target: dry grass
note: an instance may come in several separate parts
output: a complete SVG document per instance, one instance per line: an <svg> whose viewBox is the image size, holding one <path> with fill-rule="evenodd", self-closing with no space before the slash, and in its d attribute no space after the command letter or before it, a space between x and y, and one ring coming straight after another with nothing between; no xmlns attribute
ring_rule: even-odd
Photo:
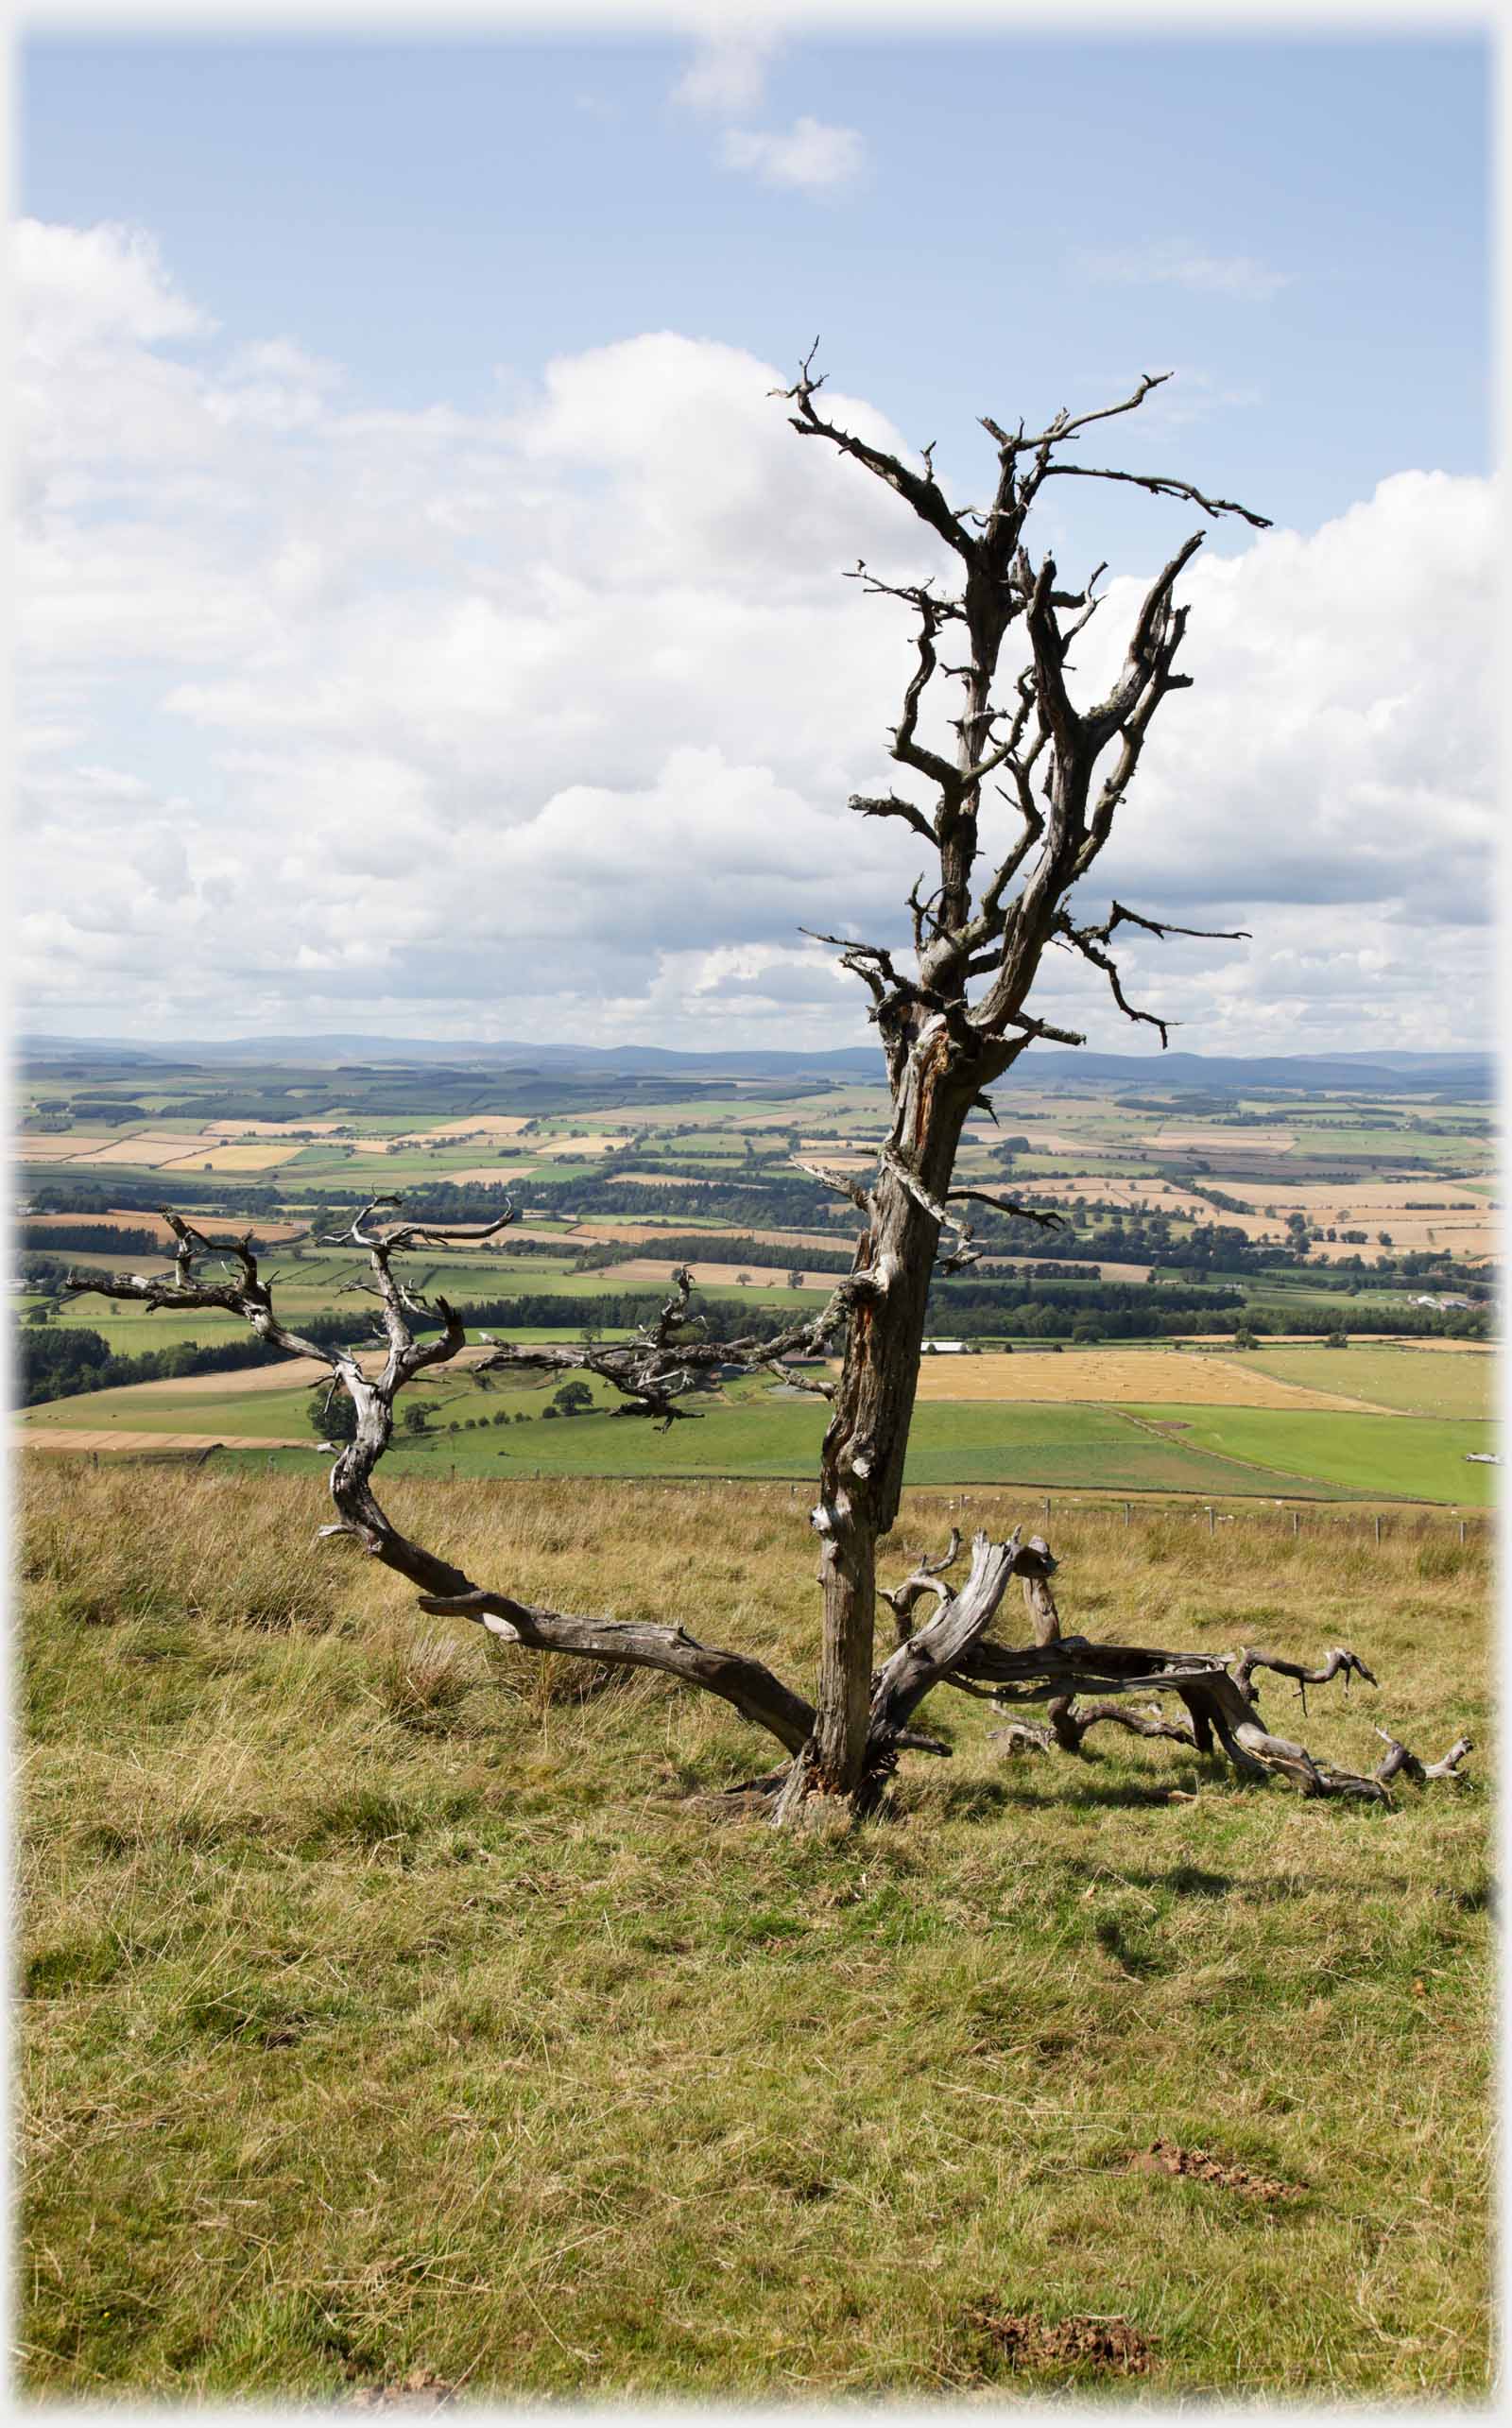
<svg viewBox="0 0 1512 2428"><path fill-rule="evenodd" d="M911 2395L1097 2383L1135 2353L1150 2396L1472 2397L1486 2390L1489 1981L1486 1778L1365 1811L1248 1790L1171 1748L1094 1741L1086 1760L997 1758L987 1707L945 1695L929 1706L956 1757L904 1768L896 1819L841 1839L781 1838L682 1800L757 1767L766 1747L724 1706L644 1674L585 1700L555 1663L490 1665L479 1634L421 1620L403 1588L340 1544L315 1548L318 1479L83 1470L29 1461L24 1473L26 2031L21 2367L31 2393L326 2399L422 2380L490 2394ZM1484 1549L1441 1526L1395 1526L1381 1547L1326 1523L1258 1545L1171 1511L1134 1527L1057 1511L1066 1625L1162 1644L1356 1646L1383 1679L1378 1695L1311 1697L1309 1738L1347 1761L1371 1758L1373 1715L1430 1751L1486 1728ZM811 1676L817 1637L812 1536L787 1493L722 1488L400 1484L395 1518L527 1598L670 1619ZM915 1498L889 1545L889 1576L936 1545L945 1513ZM1215 2171L1131 2172L1155 2139ZM1035 1509L983 1492L971 1511L1002 1531ZM1245 2196L1254 2178L1297 2188L1284 2203Z"/></svg>

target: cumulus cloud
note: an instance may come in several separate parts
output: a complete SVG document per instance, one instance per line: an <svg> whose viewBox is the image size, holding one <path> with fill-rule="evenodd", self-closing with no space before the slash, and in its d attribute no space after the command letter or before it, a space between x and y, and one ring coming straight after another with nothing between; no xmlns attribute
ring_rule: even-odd
<svg viewBox="0 0 1512 2428"><path fill-rule="evenodd" d="M1076 258L1079 269L1088 277L1126 285L1176 284L1193 291L1230 296L1242 300L1264 302L1293 282L1292 275L1246 255L1216 256L1187 241L1177 239L1150 245L1121 250L1082 251Z"/></svg>
<svg viewBox="0 0 1512 2428"><path fill-rule="evenodd" d="M762 181L777 187L832 195L856 181L866 164L864 139L856 129L831 125L802 114L786 132L731 129L724 133L718 157L725 167L755 174Z"/></svg>
<svg viewBox="0 0 1512 2428"><path fill-rule="evenodd" d="M44 353L85 353L103 341L130 339L146 346L203 335L214 325L181 294L163 263L156 241L145 231L110 222L80 230L23 217L13 231L12 270L29 306L24 343Z"/></svg>
<svg viewBox="0 0 1512 2428"><path fill-rule="evenodd" d="M700 112L733 117L747 115L759 107L764 96L767 74L778 41L777 29L731 24L712 34L699 47L691 63L673 90L674 101Z"/></svg>
<svg viewBox="0 0 1512 2428"><path fill-rule="evenodd" d="M21 994L37 1024L129 1034L356 1025L425 1034L786 1044L864 1041L859 992L799 924L898 940L919 847L902 828L855 820L846 797L889 784L884 740L913 658L907 619L836 576L860 556L902 579L938 570L939 545L863 470L788 430L775 368L737 350L662 331L563 359L497 414L369 411L339 372L276 335L218 338L131 232L48 230L27 246L23 297L30 412L22 474L25 907ZM1086 909L1117 898L1193 925L1252 928L1250 945L1134 938L1125 957L1132 997L1183 1021L1196 1048L1476 1042L1488 969L1490 495L1486 483L1411 472L1314 534L1276 532L1190 570L1192 689L1167 701ZM1150 1042L1118 1019L1093 973L1057 954L1037 999L1048 1016L1119 1049ZM1092 693L1116 662L1141 584L1117 581L1076 649L1076 680ZM902 438L863 400L833 396L834 413L896 450Z"/></svg>

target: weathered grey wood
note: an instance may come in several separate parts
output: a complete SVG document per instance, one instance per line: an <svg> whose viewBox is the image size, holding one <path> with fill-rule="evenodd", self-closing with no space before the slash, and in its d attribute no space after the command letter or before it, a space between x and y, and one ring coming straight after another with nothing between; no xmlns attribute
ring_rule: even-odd
<svg viewBox="0 0 1512 2428"><path fill-rule="evenodd" d="M784 1685L765 1665L748 1657L705 1647L682 1629L647 1623L583 1619L551 1611L482 1588L459 1593L421 1595L419 1606L429 1613L472 1618L498 1639L544 1652L562 1653L618 1666L657 1669L730 1701L748 1720L765 1729L794 1755L800 1751L814 1732L815 1707Z"/></svg>

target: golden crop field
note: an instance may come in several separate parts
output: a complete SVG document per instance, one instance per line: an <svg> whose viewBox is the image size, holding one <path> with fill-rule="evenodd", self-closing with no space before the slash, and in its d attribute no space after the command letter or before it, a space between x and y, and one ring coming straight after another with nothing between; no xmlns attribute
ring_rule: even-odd
<svg viewBox="0 0 1512 2428"><path fill-rule="evenodd" d="M261 1138L287 1141L295 1131L314 1137L324 1137L332 1134L345 1125L338 1119L307 1120L292 1115L288 1121L249 1120L240 1121L214 1120L203 1124L203 1135L231 1140L248 1140Z"/></svg>
<svg viewBox="0 0 1512 2428"><path fill-rule="evenodd" d="M1373 1404L1358 1398L1279 1381L1238 1360L1191 1352L1099 1348L1056 1352L925 1354L919 1369L919 1401L1074 1402L1233 1405L1293 1410L1308 1407L1360 1412Z"/></svg>
<svg viewBox="0 0 1512 2428"><path fill-rule="evenodd" d="M195 1143L181 1134L170 1137L143 1132L105 1145L93 1145L71 1159L81 1165L100 1165L122 1164L158 1167L184 1159L186 1147Z"/></svg>
<svg viewBox="0 0 1512 2428"><path fill-rule="evenodd" d="M403 1142L406 1145L422 1145L478 1136L514 1137L530 1127L530 1117L522 1115L468 1115L422 1131L406 1133Z"/></svg>
<svg viewBox="0 0 1512 2428"><path fill-rule="evenodd" d="M17 1436L15 1447L55 1453L191 1453L241 1448L270 1452L281 1449L311 1449L314 1437L238 1437L223 1433L200 1434L123 1430L113 1427L96 1429L54 1427L47 1430L30 1429Z"/></svg>
<svg viewBox="0 0 1512 2428"><path fill-rule="evenodd" d="M1457 1177L1439 1179L1430 1175L1410 1180L1295 1183L1289 1180L1263 1184L1241 1179L1224 1181L1225 1193L1256 1209L1272 1204L1281 1214L1297 1208L1316 1220L1372 1216L1397 1211L1421 1211L1431 1217L1434 1211L1456 1206L1467 1212L1468 1185Z"/></svg>
<svg viewBox="0 0 1512 2428"><path fill-rule="evenodd" d="M163 1216L151 1211L112 1210L105 1213L39 1213L26 1216L28 1231L41 1231L77 1225L86 1220L92 1228L148 1231L166 1246L172 1244L174 1233ZM290 1239L301 1235L309 1228L306 1223L259 1221L256 1226L258 1236L271 1240ZM218 1218L215 1228L221 1228Z"/></svg>
<svg viewBox="0 0 1512 2428"><path fill-rule="evenodd" d="M300 1143L286 1139L282 1143L237 1145L215 1144L194 1145L190 1153L183 1153L184 1141L175 1141L176 1155L161 1163L163 1170L207 1168L221 1172L250 1172L270 1169L293 1159L301 1151Z"/></svg>
<svg viewBox="0 0 1512 2428"><path fill-rule="evenodd" d="M1391 1247L1383 1246L1372 1234L1366 1242L1314 1242L1313 1252L1328 1262L1357 1254L1365 1264L1375 1264L1389 1254L1431 1248L1446 1249L1457 1258L1474 1260L1495 1254L1498 1243L1498 1225L1486 1217L1400 1214L1392 1211L1373 1213L1368 1219L1390 1230ZM1365 1216L1349 1223L1349 1228L1364 1228Z"/></svg>

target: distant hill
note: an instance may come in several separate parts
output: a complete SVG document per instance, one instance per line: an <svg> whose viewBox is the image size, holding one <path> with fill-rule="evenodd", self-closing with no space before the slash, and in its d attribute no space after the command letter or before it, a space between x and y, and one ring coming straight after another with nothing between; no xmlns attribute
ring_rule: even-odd
<svg viewBox="0 0 1512 2428"><path fill-rule="evenodd" d="M328 1068L352 1063L522 1071L760 1078L806 1074L839 1078L881 1079L881 1058L874 1045L822 1051L685 1051L640 1045L602 1047L532 1041L484 1042L400 1039L353 1033L178 1042L171 1047L39 1034L18 1040L19 1059L45 1067L73 1059L131 1067L280 1065ZM1035 1048L998 1087L1010 1093L1016 1081L1070 1080L1160 1091L1272 1088L1406 1093L1443 1090L1481 1096L1494 1092L1496 1059L1486 1053L1383 1051L1254 1057L1211 1056L1183 1052L1133 1056Z"/></svg>

